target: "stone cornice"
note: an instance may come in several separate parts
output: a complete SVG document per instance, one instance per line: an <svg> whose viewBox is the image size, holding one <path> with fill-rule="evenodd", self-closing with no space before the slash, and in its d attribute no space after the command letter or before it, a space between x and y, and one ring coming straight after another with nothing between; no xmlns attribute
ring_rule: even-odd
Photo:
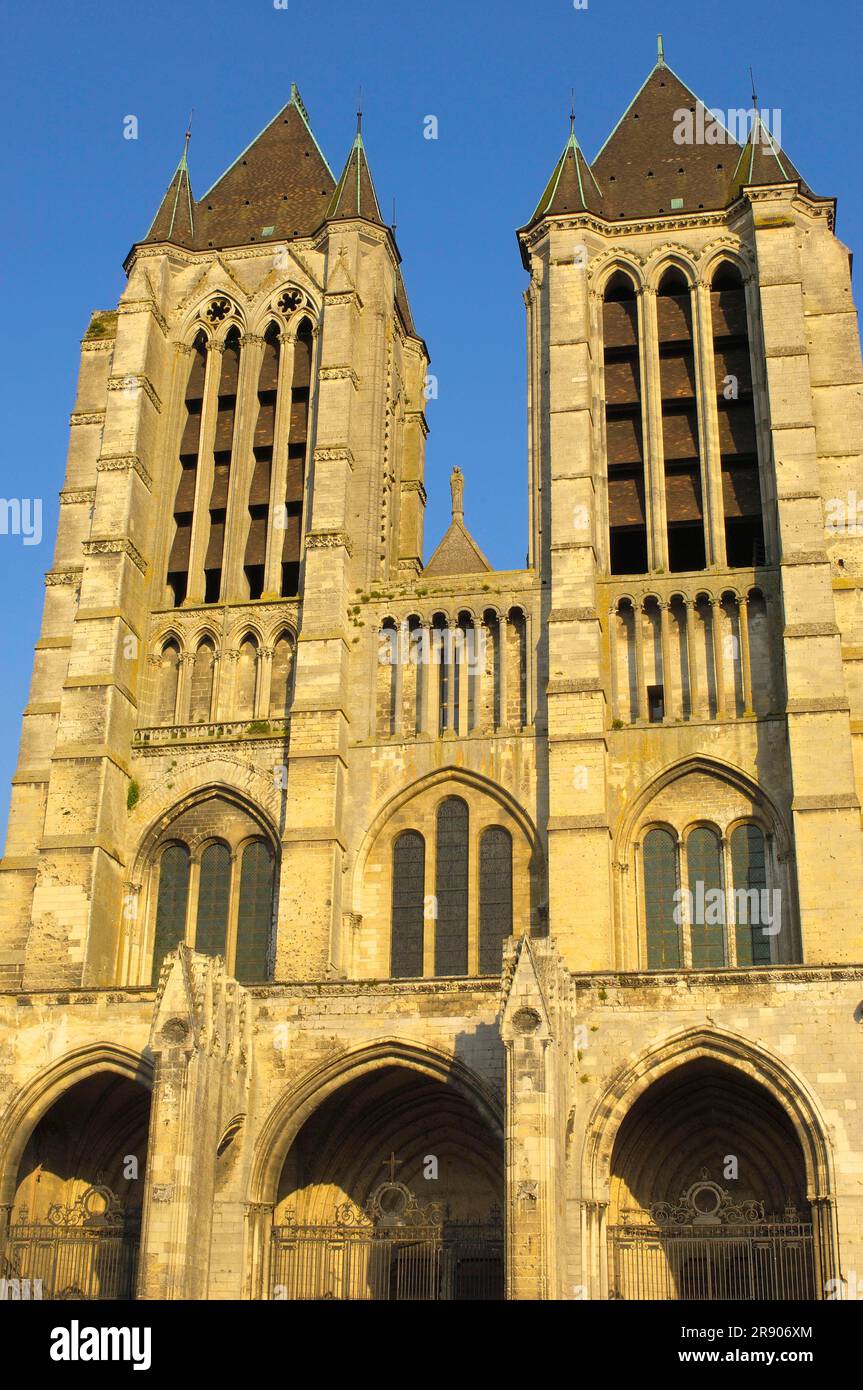
<svg viewBox="0 0 863 1390"><path fill-rule="evenodd" d="M307 549L325 549L344 548L350 557L353 553L350 538L347 532L340 530L320 530L307 533L305 544Z"/></svg>
<svg viewBox="0 0 863 1390"><path fill-rule="evenodd" d="M78 583L81 578L83 571L83 566L69 566L46 572L44 580L47 587Z"/></svg>
<svg viewBox="0 0 863 1390"><path fill-rule="evenodd" d="M113 555L117 554L126 555L136 566L142 574L146 573L147 563L141 555L136 546L127 538L98 538L83 542L83 551L88 557Z"/></svg>
<svg viewBox="0 0 863 1390"><path fill-rule="evenodd" d="M105 416L105 409L91 412L73 412L70 416L69 422L71 426L83 425L104 424Z"/></svg>
<svg viewBox="0 0 863 1390"><path fill-rule="evenodd" d="M168 324L163 314L154 300L148 298L132 300L121 300L118 306L118 313L122 315L144 313L151 313L165 337L168 333Z"/></svg>
<svg viewBox="0 0 863 1390"><path fill-rule="evenodd" d="M150 401L157 413L161 413L162 405L161 400L147 376L140 373L129 373L122 376L114 376L109 378L107 385L108 391L126 391L130 392L139 389L143 390L145 394Z"/></svg>
<svg viewBox="0 0 863 1390"><path fill-rule="evenodd" d="M152 491L152 478L142 463L138 455L119 455L117 456L102 456L97 463L97 472L106 472L134 470L138 475L148 490Z"/></svg>
<svg viewBox="0 0 863 1390"><path fill-rule="evenodd" d="M92 505L95 500L95 488L77 489L64 489L60 491L59 495L60 505L66 505L81 504L86 503Z"/></svg>

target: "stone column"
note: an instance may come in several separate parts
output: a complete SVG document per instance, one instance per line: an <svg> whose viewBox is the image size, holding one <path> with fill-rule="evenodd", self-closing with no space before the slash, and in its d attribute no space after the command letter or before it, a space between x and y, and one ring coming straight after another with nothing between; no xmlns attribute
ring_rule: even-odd
<svg viewBox="0 0 863 1390"><path fill-rule="evenodd" d="M738 600L738 617L741 675L743 695L743 711L745 715L753 714L752 689L752 676L748 621L749 604L748 595Z"/></svg>
<svg viewBox="0 0 863 1390"><path fill-rule="evenodd" d="M699 699L697 653L697 634L698 612L695 600L684 600L685 614L688 676L689 688L690 720L694 720L699 712Z"/></svg>
<svg viewBox="0 0 863 1390"><path fill-rule="evenodd" d="M617 664L618 660L617 628L618 618L616 604L609 610L608 627L611 717L613 721L620 718L619 707L618 674Z"/></svg>
<svg viewBox="0 0 863 1390"><path fill-rule="evenodd" d="M672 678L669 623L670 619L668 601L661 601L659 605L660 611L660 623L661 651L663 675L664 719L676 718L678 713L677 700Z"/></svg>
<svg viewBox="0 0 863 1390"><path fill-rule="evenodd" d="M649 717L645 676L644 657L643 613L639 599L634 601L634 627L636 666L637 694L637 718L641 721L647 721Z"/></svg>
<svg viewBox="0 0 863 1390"><path fill-rule="evenodd" d="M716 720L724 718L726 713L724 673L724 662L721 629L722 608L721 599L717 598L710 601L712 638L714 661Z"/></svg>

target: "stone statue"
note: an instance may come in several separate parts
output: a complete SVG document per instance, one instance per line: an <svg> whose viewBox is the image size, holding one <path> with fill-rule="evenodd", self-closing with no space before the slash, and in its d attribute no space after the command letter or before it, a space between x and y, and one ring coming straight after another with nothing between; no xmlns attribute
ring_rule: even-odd
<svg viewBox="0 0 863 1390"><path fill-rule="evenodd" d="M452 501L452 519L463 519L464 476L457 464L452 471L450 480Z"/></svg>

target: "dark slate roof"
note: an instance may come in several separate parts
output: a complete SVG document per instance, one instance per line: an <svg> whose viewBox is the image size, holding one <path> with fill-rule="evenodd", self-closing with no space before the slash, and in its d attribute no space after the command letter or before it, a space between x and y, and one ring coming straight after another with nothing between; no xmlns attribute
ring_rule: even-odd
<svg viewBox="0 0 863 1390"><path fill-rule="evenodd" d="M603 215L612 219L727 207L731 178L742 149L736 140L704 110L702 139L687 144L674 139L684 131L681 112L689 112L694 123L698 122L699 99L662 60L657 63L590 166L604 193ZM671 207L675 200L682 200L682 206Z"/></svg>
<svg viewBox="0 0 863 1390"><path fill-rule="evenodd" d="M334 177L314 137L297 88L292 86L291 100L240 155L199 201L193 205L189 196L191 222L194 229L181 243L200 249L231 246L310 235L322 224L336 184ZM172 223L167 205L174 180L145 241L180 240L182 229L176 217Z"/></svg>
<svg viewBox="0 0 863 1390"><path fill-rule="evenodd" d="M737 196L744 186L756 186L782 182L798 182L806 193L814 196L791 161L771 135L759 112L754 120L748 137L732 176L732 196Z"/></svg>
<svg viewBox="0 0 863 1390"><path fill-rule="evenodd" d="M380 226L384 226L365 151L360 130L357 134L337 186L333 194L326 212L326 220L363 218Z"/></svg>
<svg viewBox="0 0 863 1390"><path fill-rule="evenodd" d="M542 216L582 211L603 212L603 194L577 140L573 129L530 221L530 226Z"/></svg>
<svg viewBox="0 0 863 1390"><path fill-rule="evenodd" d="M169 240L191 248L194 244L194 223L193 202L187 162L188 138L187 134L183 154L145 239L152 242Z"/></svg>

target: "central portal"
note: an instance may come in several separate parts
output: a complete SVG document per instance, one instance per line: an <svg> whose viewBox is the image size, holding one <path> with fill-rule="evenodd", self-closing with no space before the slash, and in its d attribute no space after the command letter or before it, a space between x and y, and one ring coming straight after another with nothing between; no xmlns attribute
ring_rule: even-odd
<svg viewBox="0 0 863 1390"><path fill-rule="evenodd" d="M400 1066L375 1070L330 1096L304 1125L287 1156L281 1180L272 1236L270 1287L274 1299L390 1300L395 1301L488 1300L504 1297L502 1210L503 1192L502 1144L487 1122L459 1089Z"/></svg>

